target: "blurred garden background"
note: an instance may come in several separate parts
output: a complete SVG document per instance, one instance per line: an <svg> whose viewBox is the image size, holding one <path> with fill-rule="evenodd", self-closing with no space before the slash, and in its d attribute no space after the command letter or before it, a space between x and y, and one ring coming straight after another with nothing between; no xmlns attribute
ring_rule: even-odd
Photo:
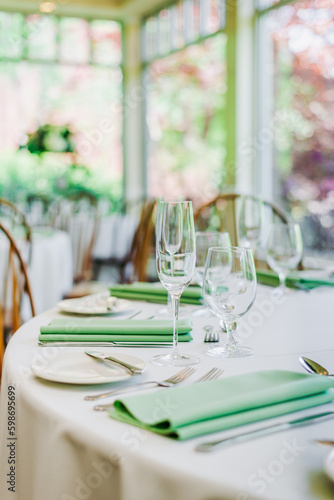
<svg viewBox="0 0 334 500"><path fill-rule="evenodd" d="M54 200L84 193L97 200L104 213L123 211L127 200L125 195L124 150L124 65L123 26L119 20L74 18L38 13L28 15L2 11L0 15L0 195L18 204L28 212L37 207L43 223ZM253 158L254 177L269 176L273 187L270 195L288 210L303 227L306 247L329 252L334 244L334 7L333 0L317 0L281 2L259 0L253 13L261 43L255 45L254 74L248 76L270 96L266 124L255 130L243 147L246 155L248 149ZM165 198L179 196L192 199L196 206L212 198L219 192L235 188L235 178L228 169L229 127L233 126L228 109L233 81L228 73L229 41L232 35L227 24L229 12L223 0L183 0L142 17L141 84L145 96L137 100L142 109L142 138L144 142L145 196ZM254 125L265 104L261 97L252 104ZM270 147L270 161L264 161L260 150Z"/></svg>

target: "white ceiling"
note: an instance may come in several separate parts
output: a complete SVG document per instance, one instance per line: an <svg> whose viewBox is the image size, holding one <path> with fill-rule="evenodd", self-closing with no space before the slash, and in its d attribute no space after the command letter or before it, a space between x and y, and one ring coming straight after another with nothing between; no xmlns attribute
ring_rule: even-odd
<svg viewBox="0 0 334 500"><path fill-rule="evenodd" d="M146 13L150 12L158 7L166 4L166 0L52 0L56 5L56 10L52 13L61 15L108 18L122 19L125 21L140 17ZM28 13L34 13L39 12L39 7L43 0L0 0L0 10Z"/></svg>

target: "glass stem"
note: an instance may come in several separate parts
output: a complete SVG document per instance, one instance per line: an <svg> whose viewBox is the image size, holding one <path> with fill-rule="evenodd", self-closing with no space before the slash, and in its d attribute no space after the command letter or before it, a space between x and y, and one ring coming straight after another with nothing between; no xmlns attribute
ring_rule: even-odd
<svg viewBox="0 0 334 500"><path fill-rule="evenodd" d="M178 322L179 298L172 295L171 296L172 302L173 322L173 345L172 356L176 358L179 354L178 349L178 326L177 322Z"/></svg>
<svg viewBox="0 0 334 500"><path fill-rule="evenodd" d="M279 289L283 291L285 290L286 286L286 273L279 273Z"/></svg>
<svg viewBox="0 0 334 500"><path fill-rule="evenodd" d="M227 336L226 348L228 349L232 349L235 348L236 344L235 340L233 336L233 321L229 321L229 322L225 320L225 321Z"/></svg>

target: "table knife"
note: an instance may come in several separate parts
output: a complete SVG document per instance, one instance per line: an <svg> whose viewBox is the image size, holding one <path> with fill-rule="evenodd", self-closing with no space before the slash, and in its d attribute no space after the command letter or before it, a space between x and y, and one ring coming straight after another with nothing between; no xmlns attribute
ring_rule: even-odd
<svg viewBox="0 0 334 500"><path fill-rule="evenodd" d="M96 342L87 342L55 341L39 341L37 346L48 347L46 346L57 347L109 347L113 346L124 347L170 347L174 344L171 342L151 342L147 341L143 342L125 341Z"/></svg>
<svg viewBox="0 0 334 500"><path fill-rule="evenodd" d="M291 420L287 422L266 426L260 429L243 433L236 434L230 437L216 441L203 443L199 444L195 449L196 451L205 452L213 451L219 448L242 442L276 432L287 430L299 426L303 426L334 418L334 412L331 411L312 415L301 418Z"/></svg>

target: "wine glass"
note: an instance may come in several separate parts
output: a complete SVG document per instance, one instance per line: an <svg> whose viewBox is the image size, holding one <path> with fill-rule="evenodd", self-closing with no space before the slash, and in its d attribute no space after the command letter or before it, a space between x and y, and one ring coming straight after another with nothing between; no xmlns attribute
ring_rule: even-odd
<svg viewBox="0 0 334 500"><path fill-rule="evenodd" d="M223 346L220 342L217 346L207 348L206 353L213 356L222 357L242 357L251 355L255 352L250 347L240 347L233 337L233 328L234 322L248 312L254 303L256 295L256 274L252 250L235 247L226 248L214 247L209 249L205 269L203 288L205 302L208 308L218 317L225 322L227 333L227 341Z"/></svg>
<svg viewBox="0 0 334 500"><path fill-rule="evenodd" d="M185 289L192 281L194 274L196 254L196 246L192 202L188 201L174 202L166 202L160 201L158 207L156 233L156 250L157 270L160 281L170 295L172 300L173 320L173 348L171 353L166 355L157 355L152 358L153 362L160 365L175 366L185 366L198 363L201 359L196 356L178 353L178 327L177 327L179 303L182 293Z"/></svg>
<svg viewBox="0 0 334 500"><path fill-rule="evenodd" d="M288 272L293 270L301 260L303 252L303 242L300 227L297 223L280 224L273 224L270 229L266 247L266 259L269 266L279 275L279 286L274 292L284 293L287 289L286 284L286 279Z"/></svg>
<svg viewBox="0 0 334 500"><path fill-rule="evenodd" d="M263 215L263 204L262 200L248 196L243 196L242 201L239 219L239 246L247 248L251 248L254 252L261 235L261 230Z"/></svg>
<svg viewBox="0 0 334 500"><path fill-rule="evenodd" d="M228 232L202 232L198 231L196 234L196 257L195 274L194 278L198 285L203 288L204 271L205 267L206 260L209 248L214 247L231 247L231 241L230 236ZM196 309L193 313L195 315L200 315L211 314L207 308Z"/></svg>

